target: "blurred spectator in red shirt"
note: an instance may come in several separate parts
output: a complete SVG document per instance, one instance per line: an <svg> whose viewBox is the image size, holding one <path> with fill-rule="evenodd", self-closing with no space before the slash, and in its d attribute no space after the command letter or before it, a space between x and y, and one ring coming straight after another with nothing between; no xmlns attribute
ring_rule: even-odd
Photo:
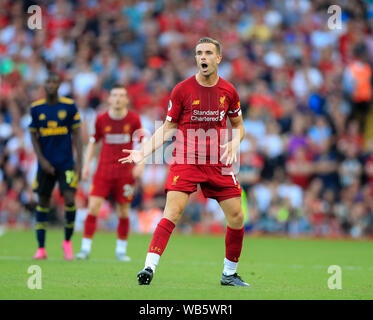
<svg viewBox="0 0 373 320"><path fill-rule="evenodd" d="M311 156L307 154L307 149L304 147L300 147L296 149L293 155L288 158L286 162L286 170L289 175L292 182L298 185L303 189L307 188L309 184L314 171L314 168Z"/></svg>

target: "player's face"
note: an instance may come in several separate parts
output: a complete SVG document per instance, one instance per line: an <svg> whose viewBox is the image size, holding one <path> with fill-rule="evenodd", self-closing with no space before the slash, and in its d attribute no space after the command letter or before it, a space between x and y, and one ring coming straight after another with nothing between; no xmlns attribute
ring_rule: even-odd
<svg viewBox="0 0 373 320"><path fill-rule="evenodd" d="M47 79L44 86L45 88L46 93L49 95L53 95L57 94L60 84L60 79L58 75L52 75L47 78Z"/></svg>
<svg viewBox="0 0 373 320"><path fill-rule="evenodd" d="M217 72L217 67L220 62L222 58L222 56L221 55L217 53L217 49L215 45L212 43L201 43L196 46L196 60L199 71L202 75L207 77L216 72Z"/></svg>
<svg viewBox="0 0 373 320"><path fill-rule="evenodd" d="M111 109L112 108L116 110L121 110L127 107L128 103L128 99L127 92L124 88L115 88L110 91L109 100L109 104Z"/></svg>

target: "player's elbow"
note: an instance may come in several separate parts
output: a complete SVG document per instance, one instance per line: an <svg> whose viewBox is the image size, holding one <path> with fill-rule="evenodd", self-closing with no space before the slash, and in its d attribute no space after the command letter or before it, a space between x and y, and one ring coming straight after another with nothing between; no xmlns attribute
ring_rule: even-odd
<svg viewBox="0 0 373 320"><path fill-rule="evenodd" d="M241 140L245 135L245 129L243 125L243 123L240 127L241 136Z"/></svg>

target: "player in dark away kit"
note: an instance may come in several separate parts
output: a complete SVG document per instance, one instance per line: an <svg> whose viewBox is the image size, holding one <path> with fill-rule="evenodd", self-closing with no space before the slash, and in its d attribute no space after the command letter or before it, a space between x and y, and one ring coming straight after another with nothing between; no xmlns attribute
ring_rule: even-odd
<svg viewBox="0 0 373 320"><path fill-rule="evenodd" d="M76 208L75 203L75 193L80 177L82 161L82 146L80 132L80 115L72 99L57 96L60 83L60 76L56 73L50 72L45 83L45 89L46 97L32 103L30 112L31 116L31 121L29 128L31 139L38 162L38 169L33 188L38 195L38 201L35 214L36 218L36 236L39 247L33 259L47 259L45 247L46 230L48 222L48 214L50 210L50 197L57 181L65 203L65 213L64 240L62 244L65 259L70 261L74 258L71 240L73 234ZM74 162L73 150L75 148L76 160Z"/></svg>

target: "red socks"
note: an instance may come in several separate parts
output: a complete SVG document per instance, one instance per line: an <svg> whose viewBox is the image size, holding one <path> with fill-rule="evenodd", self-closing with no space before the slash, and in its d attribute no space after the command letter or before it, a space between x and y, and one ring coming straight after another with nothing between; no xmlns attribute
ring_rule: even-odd
<svg viewBox="0 0 373 320"><path fill-rule="evenodd" d="M163 217L158 224L152 238L148 252L155 253L161 256L165 249L175 226L173 222ZM244 228L238 229L233 229L227 226L225 241L226 252L225 253L225 258L233 262L238 262L241 253L244 234ZM98 217L88 214L84 226L84 238L92 238L96 230L97 218ZM129 218L120 218L117 229L118 239L125 240L127 239L129 230Z"/></svg>
<svg viewBox="0 0 373 320"><path fill-rule="evenodd" d="M95 233L97 222L97 217L93 215L89 214L88 214L85 221L84 226L84 238L89 238L89 239L93 238L94 233Z"/></svg>
<svg viewBox="0 0 373 320"><path fill-rule="evenodd" d="M165 249L167 245L168 241L175 226L174 223L167 219L163 218L158 224L152 238L149 248L148 252L157 254L161 256ZM226 253L226 258L233 262L238 262L241 253L243 241L244 233L244 228L238 229L233 229L227 226L227 230L225 239Z"/></svg>
<svg viewBox="0 0 373 320"><path fill-rule="evenodd" d="M241 253L243 241L244 233L244 228L240 229L233 229L228 226L227 227L225 242L226 251L225 258L233 262L238 262Z"/></svg>
<svg viewBox="0 0 373 320"><path fill-rule="evenodd" d="M153 253L155 253L161 256L167 245L169 239L174 228L175 228L175 224L171 221L165 218L162 218L158 224L152 238L152 240L150 244L148 252Z"/></svg>
<svg viewBox="0 0 373 320"><path fill-rule="evenodd" d="M93 238L94 234L96 230L97 222L97 217L93 215L89 214L88 214L85 221L84 226L84 238ZM129 218L119 218L119 222L118 224L117 231L118 239L122 240L126 240L128 236L129 228Z"/></svg>
<svg viewBox="0 0 373 320"><path fill-rule="evenodd" d="M97 217L93 215L89 214L88 214L85 221L84 226L84 238L89 238L89 239L93 238L94 234L96 230L97 222ZM118 226L117 229L117 233L118 239L123 240L127 240L129 229L129 218L119 218Z"/></svg>
<svg viewBox="0 0 373 320"><path fill-rule="evenodd" d="M118 239L123 240L127 240L129 229L129 219L128 217L126 218L119 218L119 220L117 228L117 235Z"/></svg>

